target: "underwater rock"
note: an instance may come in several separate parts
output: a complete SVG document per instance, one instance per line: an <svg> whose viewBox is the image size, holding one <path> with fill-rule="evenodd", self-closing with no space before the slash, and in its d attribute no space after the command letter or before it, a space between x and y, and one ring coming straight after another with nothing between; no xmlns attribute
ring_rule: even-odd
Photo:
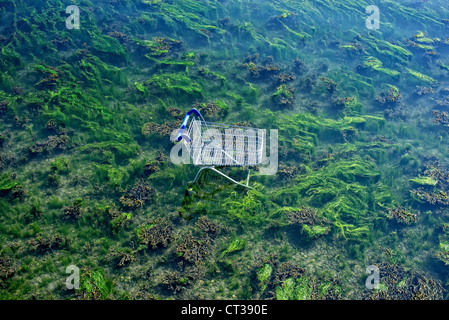
<svg viewBox="0 0 449 320"><path fill-rule="evenodd" d="M449 96L449 88L441 88L438 93L439 93L439 95L444 97Z"/></svg>
<svg viewBox="0 0 449 320"><path fill-rule="evenodd" d="M394 121L401 120L405 121L410 118L410 115L407 109L404 105L393 105L384 109L384 115L385 119L392 120Z"/></svg>
<svg viewBox="0 0 449 320"><path fill-rule="evenodd" d="M448 109L449 107L449 99L446 97L442 99L435 99L436 106L437 104L439 107L443 107L444 109ZM440 114L440 116L443 116L443 114ZM445 118L448 115L444 115Z"/></svg>

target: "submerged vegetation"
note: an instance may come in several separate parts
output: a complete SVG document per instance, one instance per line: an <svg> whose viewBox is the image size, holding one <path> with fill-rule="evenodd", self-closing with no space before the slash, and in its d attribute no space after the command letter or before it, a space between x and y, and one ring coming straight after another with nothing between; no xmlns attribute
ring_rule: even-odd
<svg viewBox="0 0 449 320"><path fill-rule="evenodd" d="M449 10L445 2L373 1L381 7L381 29L365 29L365 1L245 1L239 0L75 1L80 9L81 29L67 29L65 7L60 1L2 0L0 10L0 299L443 299L447 297L449 258L449 165L447 161L449 132L448 29ZM171 133L179 127L185 113L195 107L210 121L279 131L279 171L273 176L258 175L259 167L251 168L251 190L244 190L209 172L204 174L197 185L190 184L198 168L170 162ZM380 287L371 291L365 288L366 266L376 264L381 271ZM65 287L66 267L73 264L80 268L80 289L70 290ZM226 169L243 182L246 176L241 168Z"/></svg>

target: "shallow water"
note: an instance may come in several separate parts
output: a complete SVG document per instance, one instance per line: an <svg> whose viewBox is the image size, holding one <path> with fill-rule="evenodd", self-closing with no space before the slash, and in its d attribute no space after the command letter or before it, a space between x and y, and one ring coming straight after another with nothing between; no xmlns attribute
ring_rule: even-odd
<svg viewBox="0 0 449 320"><path fill-rule="evenodd" d="M444 1L245 1L241 0L177 1L83 1L76 3L79 14L58 1L9 0L0 2L0 171L0 298L9 299L446 299L449 256L448 212L449 200L448 130L449 12ZM267 151L277 141L276 173L264 174L264 166L218 168L244 185L250 168L249 189L239 187L212 171L205 171L196 184L191 183L200 167L174 163L170 134L179 128L187 110L197 108L208 122L267 130ZM79 289L67 288L68 267L79 271ZM374 23L369 5L379 9L379 29L367 28ZM366 280L378 272L379 285L373 290ZM278 131L278 140L268 140L274 129Z"/></svg>

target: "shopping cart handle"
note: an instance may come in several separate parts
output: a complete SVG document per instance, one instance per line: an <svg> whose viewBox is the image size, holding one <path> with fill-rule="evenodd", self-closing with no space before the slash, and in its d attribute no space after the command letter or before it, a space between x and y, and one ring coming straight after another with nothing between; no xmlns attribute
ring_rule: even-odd
<svg viewBox="0 0 449 320"><path fill-rule="evenodd" d="M183 138L190 142L191 140L187 135L183 134L184 130L186 129L189 118L192 113L197 116L200 117L201 115L199 111L196 109L194 108L192 109L186 113L185 117L178 132L178 134L175 140L175 142L179 142Z"/></svg>

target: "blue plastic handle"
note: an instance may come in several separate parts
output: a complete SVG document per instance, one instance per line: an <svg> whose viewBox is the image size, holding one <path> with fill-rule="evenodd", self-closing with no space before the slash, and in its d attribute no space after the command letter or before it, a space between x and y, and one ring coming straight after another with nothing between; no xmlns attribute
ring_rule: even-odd
<svg viewBox="0 0 449 320"><path fill-rule="evenodd" d="M196 109L194 108L192 109L186 113L185 117L178 132L178 134L175 140L177 142L181 141L181 139L186 138L188 137L185 135L183 135L184 130L186 129L189 118L192 113L197 116L200 117L201 115L199 111ZM191 141L189 137L189 142Z"/></svg>

